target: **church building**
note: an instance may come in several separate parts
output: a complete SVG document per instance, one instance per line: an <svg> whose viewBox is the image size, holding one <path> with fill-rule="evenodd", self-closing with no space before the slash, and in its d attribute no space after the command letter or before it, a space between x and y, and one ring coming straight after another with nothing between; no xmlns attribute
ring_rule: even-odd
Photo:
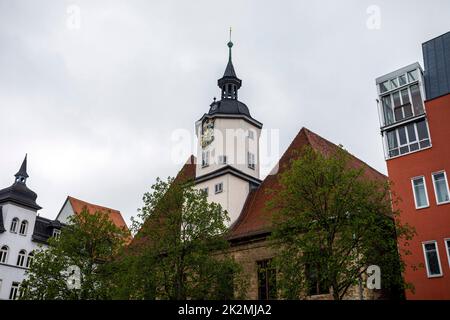
<svg viewBox="0 0 450 320"><path fill-rule="evenodd" d="M176 176L194 181L196 188L204 190L208 196L208 200L220 204L228 213L230 217L228 241L231 245L230 253L238 263L242 266L245 278L249 280L247 299L276 299L276 271L268 267L275 254L268 240L271 233L272 212L266 210L266 205L270 198L268 191L279 188L279 176L289 168L291 161L298 157L298 152L307 146L325 155L333 153L339 147L306 128L302 127L271 173L262 180L260 176L260 140L262 123L252 117L249 108L237 98L243 81L237 77L232 61L232 52L233 42L228 42L228 61L224 74L217 82L221 92L221 99L212 103L209 109L195 124L196 133L198 137L197 157L191 156ZM364 168L366 179L386 181L387 177L352 155L350 164L355 168ZM356 287L349 290L347 299L371 299L380 296L380 292L370 291L361 287ZM308 299L332 299L329 289L313 285L311 291L307 293Z"/></svg>

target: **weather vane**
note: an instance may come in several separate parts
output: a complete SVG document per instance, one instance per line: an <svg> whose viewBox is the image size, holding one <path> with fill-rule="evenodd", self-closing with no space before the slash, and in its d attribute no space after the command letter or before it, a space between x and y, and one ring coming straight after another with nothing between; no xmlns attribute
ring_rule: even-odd
<svg viewBox="0 0 450 320"><path fill-rule="evenodd" d="M230 25L229 34L229 40L231 43L231 38L232 28Z"/></svg>

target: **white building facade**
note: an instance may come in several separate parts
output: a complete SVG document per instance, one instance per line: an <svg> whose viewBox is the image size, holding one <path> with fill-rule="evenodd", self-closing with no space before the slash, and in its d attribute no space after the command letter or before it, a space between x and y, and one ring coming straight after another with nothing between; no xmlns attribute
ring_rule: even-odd
<svg viewBox="0 0 450 320"><path fill-rule="evenodd" d="M26 182L28 177L27 170L27 159L26 156L19 171L15 176L15 181L10 187L0 190L0 300L17 299L20 293L20 285L24 278L26 271L32 263L34 250L45 245L49 237L58 235L60 231L61 225L58 221L53 221L38 216L37 213L41 208L36 202L37 195L27 187Z"/></svg>
<svg viewBox="0 0 450 320"><path fill-rule="evenodd" d="M232 63L231 50L233 44L230 40L228 44L229 50L229 60L223 77L218 80L218 85L221 90L221 99L212 103L208 112L203 115L196 123L196 134L198 138L196 173L195 182L196 188L203 190L207 193L209 201L219 203L228 213L231 225L236 221L240 214L250 191L260 185L259 146L262 124L251 116L248 107L238 100L238 92L243 82L237 77Z"/></svg>

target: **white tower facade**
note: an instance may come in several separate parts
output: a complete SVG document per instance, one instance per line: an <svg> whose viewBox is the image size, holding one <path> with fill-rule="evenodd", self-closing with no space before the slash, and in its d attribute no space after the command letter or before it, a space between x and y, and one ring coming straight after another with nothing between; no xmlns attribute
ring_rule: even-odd
<svg viewBox="0 0 450 320"><path fill-rule="evenodd" d="M213 102L210 106L209 112L203 115L196 123L196 134L198 138L195 187L208 193L208 200L220 204L228 212L230 219L230 225L238 219L250 191L261 183L260 176L259 142L263 124L251 117L248 107L238 100L238 92L243 82L237 78L231 59L231 50L233 43L229 41L229 60L223 77L218 80L218 85L221 90L221 100Z"/></svg>

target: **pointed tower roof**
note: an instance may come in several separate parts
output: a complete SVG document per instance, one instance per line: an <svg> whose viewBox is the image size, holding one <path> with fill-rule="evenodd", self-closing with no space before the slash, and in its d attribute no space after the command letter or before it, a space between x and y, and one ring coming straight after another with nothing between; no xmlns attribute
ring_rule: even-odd
<svg viewBox="0 0 450 320"><path fill-rule="evenodd" d="M237 90L241 87L242 83L242 81L238 78L237 77L232 61L232 51L233 43L231 40L231 27L230 30L230 39L228 43L227 44L229 52L229 57L228 61L223 77L218 80L218 85L222 90L222 98L224 98L223 92L227 90L225 86L229 84L235 86L234 92L235 93L231 95L231 98L236 99L237 99ZM229 97L229 95L226 96Z"/></svg>
<svg viewBox="0 0 450 320"><path fill-rule="evenodd" d="M229 48L229 57L228 61L223 77L232 77L237 78L236 71L235 73L234 67L232 61L232 52L231 52L233 44L230 40L227 45Z"/></svg>
<svg viewBox="0 0 450 320"><path fill-rule="evenodd" d="M15 177L22 177L27 178L29 177L27 173L27 154L26 154L24 159L19 170L15 175Z"/></svg>
<svg viewBox="0 0 450 320"><path fill-rule="evenodd" d="M11 202L34 210L38 210L42 208L36 203L37 194L28 188L26 184L26 179L28 178L27 169L27 157L26 155L19 170L15 175L16 178L14 182L10 187L0 190L0 204Z"/></svg>

